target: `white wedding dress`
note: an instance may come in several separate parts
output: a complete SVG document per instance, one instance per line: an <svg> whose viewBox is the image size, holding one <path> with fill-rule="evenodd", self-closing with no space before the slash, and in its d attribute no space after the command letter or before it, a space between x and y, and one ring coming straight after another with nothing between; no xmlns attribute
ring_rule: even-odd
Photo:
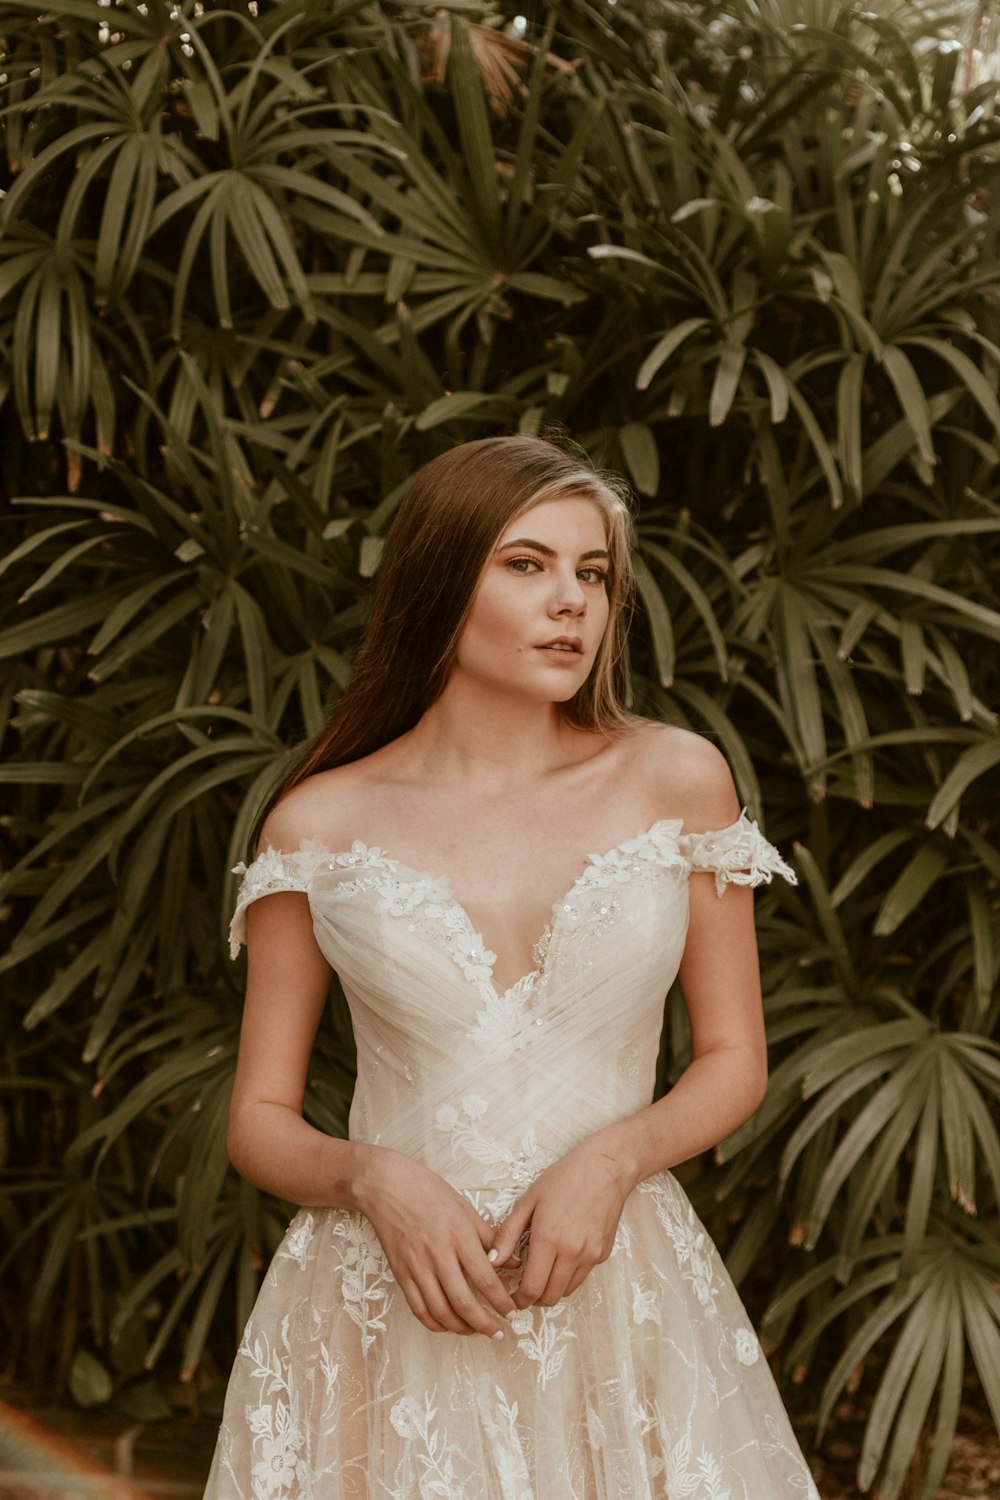
<svg viewBox="0 0 1000 1500"><path fill-rule="evenodd" d="M337 1208L303 1209L296 1214L271 1265L237 1354L205 1500L799 1500L819 1500L758 1342L719 1256L670 1172L644 1180L625 1203L612 1255L556 1307L519 1311L503 1341L430 1332L410 1313L367 1218ZM244 872L231 938L236 954L248 904L277 890L306 892L318 944L340 978L353 1015L359 1077L350 1114L350 1137L405 1152L444 1176L491 1222L499 1221L540 1171L589 1134L646 1106L651 1101L664 998L678 970L688 921L687 880L692 871L713 871L717 889L795 875L745 815L722 832L683 836L680 821L662 821L601 856L592 856L570 890L556 903L532 972L501 993L491 979L494 958L445 883L359 842L338 853L311 839L293 853L263 851Z"/></svg>

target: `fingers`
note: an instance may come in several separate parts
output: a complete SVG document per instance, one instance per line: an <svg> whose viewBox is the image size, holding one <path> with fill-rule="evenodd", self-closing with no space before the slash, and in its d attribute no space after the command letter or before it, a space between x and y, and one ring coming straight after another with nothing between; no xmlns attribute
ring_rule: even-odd
<svg viewBox="0 0 1000 1500"><path fill-rule="evenodd" d="M492 1248L497 1254L490 1257L497 1266L515 1266L520 1264L520 1259L514 1252L515 1247L530 1224L535 1207L535 1199L526 1193L517 1203L492 1237Z"/></svg>
<svg viewBox="0 0 1000 1500"><path fill-rule="evenodd" d="M515 1308L515 1303L487 1259L481 1247L456 1247L454 1257L430 1267L424 1264L398 1276L397 1280L414 1315L432 1332L449 1332L465 1335L476 1333L492 1337L503 1334L507 1328L505 1319ZM477 1292L488 1305L484 1307L476 1296Z"/></svg>
<svg viewBox="0 0 1000 1500"><path fill-rule="evenodd" d="M521 1310L535 1304L547 1288L556 1258L555 1248L552 1242L539 1235L532 1234L524 1271L519 1285L514 1293L515 1306Z"/></svg>
<svg viewBox="0 0 1000 1500"><path fill-rule="evenodd" d="M560 1257L555 1260L547 1283L536 1304L541 1307L552 1308L581 1283L592 1268L590 1265L580 1266L575 1262Z"/></svg>
<svg viewBox="0 0 1000 1500"><path fill-rule="evenodd" d="M520 1259L516 1255L508 1257L497 1250L496 1241L498 1230L480 1215L476 1214L477 1230L482 1247L491 1265L496 1266L507 1264L520 1265Z"/></svg>
<svg viewBox="0 0 1000 1500"><path fill-rule="evenodd" d="M514 1270L520 1267L522 1263L521 1258L513 1252L505 1257L499 1251L495 1252L491 1250L488 1257L491 1264L500 1269Z"/></svg>
<svg viewBox="0 0 1000 1500"><path fill-rule="evenodd" d="M575 1261L561 1256L556 1256L551 1265L548 1276L540 1292L534 1300L534 1305L545 1308L552 1308L567 1295L572 1284L577 1286L589 1272L590 1266L579 1267Z"/></svg>
<svg viewBox="0 0 1000 1500"><path fill-rule="evenodd" d="M422 1324L434 1333L448 1332L464 1336L477 1333L490 1335L505 1326L482 1311L472 1296L460 1272L453 1271L440 1274L423 1275L419 1281L413 1276L400 1279L400 1285L411 1309Z"/></svg>
<svg viewBox="0 0 1000 1500"><path fill-rule="evenodd" d="M430 1332L449 1332L464 1336L474 1334L497 1338L507 1331L506 1319L512 1311L536 1306L550 1309L580 1286L598 1260L587 1257L582 1263L577 1255L561 1254L555 1243L540 1237L532 1240L522 1279L512 1298L489 1262L474 1251L465 1258L435 1268L431 1274L401 1276L397 1279L415 1316Z"/></svg>
<svg viewBox="0 0 1000 1500"><path fill-rule="evenodd" d="M563 1296L568 1296L574 1292L583 1282L590 1273L593 1267L584 1265L577 1268L575 1272L571 1275L564 1291Z"/></svg>
<svg viewBox="0 0 1000 1500"><path fill-rule="evenodd" d="M470 1315L468 1319L459 1312L453 1304L449 1292L440 1282L423 1289L425 1303L432 1319L439 1327L430 1330L450 1332L466 1336L477 1333L491 1335L498 1325L477 1318L471 1298L465 1305ZM458 1295L455 1300L462 1304L463 1299Z"/></svg>
<svg viewBox="0 0 1000 1500"><path fill-rule="evenodd" d="M505 1333L507 1326L502 1315L483 1305L476 1297L460 1265L456 1265L443 1273L440 1279L441 1288L452 1314L473 1330L489 1337Z"/></svg>
<svg viewBox="0 0 1000 1500"><path fill-rule="evenodd" d="M428 1309L424 1298L420 1290L412 1278L396 1278L411 1310L420 1322L432 1332L456 1331L447 1329L445 1325L433 1318Z"/></svg>
<svg viewBox="0 0 1000 1500"><path fill-rule="evenodd" d="M505 1319L517 1306L490 1262L477 1259L471 1264L467 1261L463 1263L462 1269L468 1285L484 1299L500 1318Z"/></svg>
<svg viewBox="0 0 1000 1500"><path fill-rule="evenodd" d="M552 1307L579 1287L595 1266L607 1258L598 1246L586 1243L562 1245L556 1237L549 1238L535 1229L532 1234L525 1270L514 1296L516 1306L522 1309L532 1305Z"/></svg>

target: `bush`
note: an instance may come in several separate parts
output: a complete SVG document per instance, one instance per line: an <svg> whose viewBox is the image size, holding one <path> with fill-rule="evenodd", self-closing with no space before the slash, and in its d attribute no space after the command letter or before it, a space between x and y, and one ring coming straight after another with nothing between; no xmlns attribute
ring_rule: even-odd
<svg viewBox="0 0 1000 1500"><path fill-rule="evenodd" d="M636 707L712 735L728 755L744 800L795 857L802 884L764 894L758 911L773 1077L765 1104L691 1184L786 1371L825 1423L845 1388L868 1415L858 1483L894 1500L910 1470L930 1498L947 1463L964 1378L975 1378L1000 1419L999 1181L1000 862L995 843L998 667L997 128L994 83L958 86L959 47L903 6L892 20L830 6L827 25L786 3L559 5L514 15L338 0L222 6L58 0L46 10L7 0L3 86L7 183L0 215L0 391L6 407L2 652L6 815L4 1056L3 1313L20 1367L98 1399L168 1354L193 1378L214 1326L228 1346L283 1226L283 1209L228 1173L224 1136L241 996L222 941L237 862L281 746L316 730L347 677L384 531L412 472L446 445L487 432L562 427L635 486L641 611L632 649ZM321 1127L343 1131L351 1083L350 1028L336 998L316 1056L306 1109ZM663 1081L685 1064L683 1011L668 1006Z"/></svg>

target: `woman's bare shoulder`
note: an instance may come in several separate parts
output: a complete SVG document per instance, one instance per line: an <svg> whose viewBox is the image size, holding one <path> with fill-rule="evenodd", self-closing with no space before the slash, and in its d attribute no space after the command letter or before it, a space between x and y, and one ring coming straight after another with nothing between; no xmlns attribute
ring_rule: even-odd
<svg viewBox="0 0 1000 1500"><path fill-rule="evenodd" d="M300 782L282 797L268 815L261 830L259 847L290 851L297 849L304 840L319 838L329 849L348 849L363 824L365 799L369 778L362 763L353 763L312 774Z"/></svg>
<svg viewBox="0 0 1000 1500"><path fill-rule="evenodd" d="M727 759L707 737L678 726L641 720L629 733L633 773L644 780L652 806L661 809L657 816L683 819L686 832L699 832L727 827L740 816L741 806Z"/></svg>

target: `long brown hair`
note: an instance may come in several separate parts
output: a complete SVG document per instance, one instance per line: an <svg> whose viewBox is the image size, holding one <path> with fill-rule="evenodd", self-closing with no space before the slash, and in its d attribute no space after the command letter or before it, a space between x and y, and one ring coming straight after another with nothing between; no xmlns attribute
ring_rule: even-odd
<svg viewBox="0 0 1000 1500"><path fill-rule="evenodd" d="M542 501L571 496L590 499L604 514L609 553L609 621L590 675L563 710L568 720L582 728L613 730L626 725L625 616L633 588L629 556L629 515L625 489L617 478L597 472L584 457L541 438L502 435L460 444L432 461L419 473L400 505L385 546L373 594L371 614L350 683L326 726L301 754L272 797L264 815L293 787L311 774L359 759L392 741L414 726L444 689L481 574L500 535L514 518Z"/></svg>

